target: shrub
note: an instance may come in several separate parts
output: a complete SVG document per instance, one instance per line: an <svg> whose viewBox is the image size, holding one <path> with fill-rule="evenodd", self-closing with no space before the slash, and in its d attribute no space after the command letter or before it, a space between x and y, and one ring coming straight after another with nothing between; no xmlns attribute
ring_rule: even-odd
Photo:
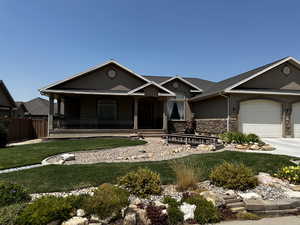
<svg viewBox="0 0 300 225"><path fill-rule="evenodd" d="M151 204L147 206L146 210L146 214L149 219L150 219L151 223L151 225L168 225L168 215L163 213L163 211L162 213L163 207L152 205L154 204Z"/></svg>
<svg viewBox="0 0 300 225"><path fill-rule="evenodd" d="M253 143L260 143L261 141L259 137L255 134L251 134L251 133L247 135L246 138L248 143L252 142Z"/></svg>
<svg viewBox="0 0 300 225"><path fill-rule="evenodd" d="M46 225L51 222L57 220L62 221L67 219L71 217L72 205L65 198L52 196L47 196L36 200L32 203L27 205L24 209L20 215L17 220L19 225Z"/></svg>
<svg viewBox="0 0 300 225"><path fill-rule="evenodd" d="M200 168L194 165L189 162L185 162L173 161L171 163L171 167L174 172L176 176L177 188L178 191L185 191L191 189L195 189L197 186L198 181L199 183L201 173Z"/></svg>
<svg viewBox="0 0 300 225"><path fill-rule="evenodd" d="M179 202L175 199L169 196L165 196L162 202L165 204L167 204L172 207L179 207L181 203Z"/></svg>
<svg viewBox="0 0 300 225"><path fill-rule="evenodd" d="M197 222L197 223L201 224L216 223L220 221L220 215L218 209L214 206L212 202L208 201L201 196L199 195L195 195L197 196L189 197L183 201L189 204L193 204L197 206L196 207L194 214L195 217L194 217Z"/></svg>
<svg viewBox="0 0 300 225"><path fill-rule="evenodd" d="M258 182L256 177L254 177L254 174L251 168L246 167L244 164L234 164L226 162L224 162L224 163L216 167L211 171L210 178L213 184L224 187L225 188L237 190L245 190L253 188L257 186Z"/></svg>
<svg viewBox="0 0 300 225"><path fill-rule="evenodd" d="M280 169L278 171L274 176L278 177L278 178L287 180L291 183L296 184L300 184L300 166L285 166L287 167L283 167Z"/></svg>
<svg viewBox="0 0 300 225"><path fill-rule="evenodd" d="M6 147L7 143L7 130L3 123L0 123L0 148L2 148Z"/></svg>
<svg viewBox="0 0 300 225"><path fill-rule="evenodd" d="M20 203L22 202L29 201L30 200L30 196L25 190L23 187L17 184L3 182L1 183L0 184L0 207L16 203Z"/></svg>
<svg viewBox="0 0 300 225"><path fill-rule="evenodd" d="M184 222L184 215L178 207L177 205L177 207L171 206L169 206L167 210L168 216L168 221L170 225L174 225L181 224Z"/></svg>
<svg viewBox="0 0 300 225"><path fill-rule="evenodd" d="M161 186L160 175L157 173L151 171L151 170L144 168L140 168L136 171L134 171L130 172L126 175L120 178L118 183L122 186L129 190L130 193L136 195L140 197L147 197L150 195L156 195L160 194L162 190Z"/></svg>
<svg viewBox="0 0 300 225"><path fill-rule="evenodd" d="M25 207L25 203L17 203L19 204L8 205L10 206L5 206L1 208L0 209L0 224L5 225L16 225L17 223L17 219L20 214L24 208Z"/></svg>
<svg viewBox="0 0 300 225"><path fill-rule="evenodd" d="M66 201L68 201L72 206L72 208L77 209L81 209L83 206L83 204L90 195L86 194L81 194L79 195L73 195L66 197Z"/></svg>
<svg viewBox="0 0 300 225"><path fill-rule="evenodd" d="M83 209L89 214L96 214L100 219L104 219L110 217L110 216L115 217L119 216L122 208L126 207L129 203L129 195L128 191L112 185L110 184L102 184L98 189L94 191L94 195L89 197L83 201Z"/></svg>
<svg viewBox="0 0 300 225"><path fill-rule="evenodd" d="M254 143L260 143L261 141L259 137L255 134L248 134L248 135L238 132L225 132L219 136L221 140L222 140L226 143L227 143L246 144L251 142Z"/></svg>

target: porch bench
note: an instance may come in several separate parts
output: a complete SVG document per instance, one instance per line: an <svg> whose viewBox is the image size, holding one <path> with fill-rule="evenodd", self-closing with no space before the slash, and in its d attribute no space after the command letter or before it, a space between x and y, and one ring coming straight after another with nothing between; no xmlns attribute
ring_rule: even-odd
<svg viewBox="0 0 300 225"><path fill-rule="evenodd" d="M186 134L177 133L173 134L169 134L165 136L167 143L184 144L189 144L193 146L196 146L201 144L210 145L214 145L216 149L222 146L222 144L218 142L218 137L205 136L199 135L192 135Z"/></svg>

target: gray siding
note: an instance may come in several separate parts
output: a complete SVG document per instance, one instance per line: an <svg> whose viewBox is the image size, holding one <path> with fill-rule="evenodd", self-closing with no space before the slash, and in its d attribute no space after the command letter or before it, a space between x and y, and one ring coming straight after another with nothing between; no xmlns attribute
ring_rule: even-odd
<svg viewBox="0 0 300 225"><path fill-rule="evenodd" d="M262 74L255 78L243 84L236 88L237 89L245 89L249 88L254 89L266 89L293 90L300 90L300 70L290 63L285 63L273 69L263 74ZM291 73L289 75L285 75L282 71L285 66L287 66L291 69Z"/></svg>
<svg viewBox="0 0 300 225"><path fill-rule="evenodd" d="M132 74L114 65L108 65L95 71L89 73L61 84L52 88L55 89L80 89L99 90L106 91L104 90L115 91L128 91L132 89L136 88L146 83L144 81ZM113 79L109 78L106 73L111 69L113 69L117 72L117 76Z"/></svg>
<svg viewBox="0 0 300 225"><path fill-rule="evenodd" d="M227 100L226 98L221 96L217 96L217 97L212 98L197 102L190 103L191 105L192 111L194 114L194 118L199 119L209 119L213 118L216 119L223 118L227 118Z"/></svg>

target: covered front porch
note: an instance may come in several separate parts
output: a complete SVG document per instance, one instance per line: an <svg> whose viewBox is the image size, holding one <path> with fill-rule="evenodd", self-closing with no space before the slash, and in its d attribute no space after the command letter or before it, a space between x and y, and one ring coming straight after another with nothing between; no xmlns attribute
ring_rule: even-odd
<svg viewBox="0 0 300 225"><path fill-rule="evenodd" d="M103 95L56 95L58 94L49 96L50 103L49 112L49 135L60 134L75 136L74 135L84 136L85 134L89 136L95 136L103 134L114 134L127 134L140 132L151 133L159 132L158 133L166 132L168 128L167 107L167 102L168 98L164 96L159 96L155 97L151 96L125 96ZM54 107L56 103L58 105Z"/></svg>

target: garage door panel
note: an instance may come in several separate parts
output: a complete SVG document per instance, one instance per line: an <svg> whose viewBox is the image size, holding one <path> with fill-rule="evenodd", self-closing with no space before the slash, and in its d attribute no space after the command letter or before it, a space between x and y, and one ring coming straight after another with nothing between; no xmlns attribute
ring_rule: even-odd
<svg viewBox="0 0 300 225"><path fill-rule="evenodd" d="M251 101L242 102L240 105L240 115L239 119L240 123L240 131L244 133L254 133L262 137L282 137L281 109L281 105L279 103L267 100L249 100Z"/></svg>
<svg viewBox="0 0 300 225"><path fill-rule="evenodd" d="M292 121L293 125L294 137L299 138L300 136L300 103L294 103L292 106Z"/></svg>

